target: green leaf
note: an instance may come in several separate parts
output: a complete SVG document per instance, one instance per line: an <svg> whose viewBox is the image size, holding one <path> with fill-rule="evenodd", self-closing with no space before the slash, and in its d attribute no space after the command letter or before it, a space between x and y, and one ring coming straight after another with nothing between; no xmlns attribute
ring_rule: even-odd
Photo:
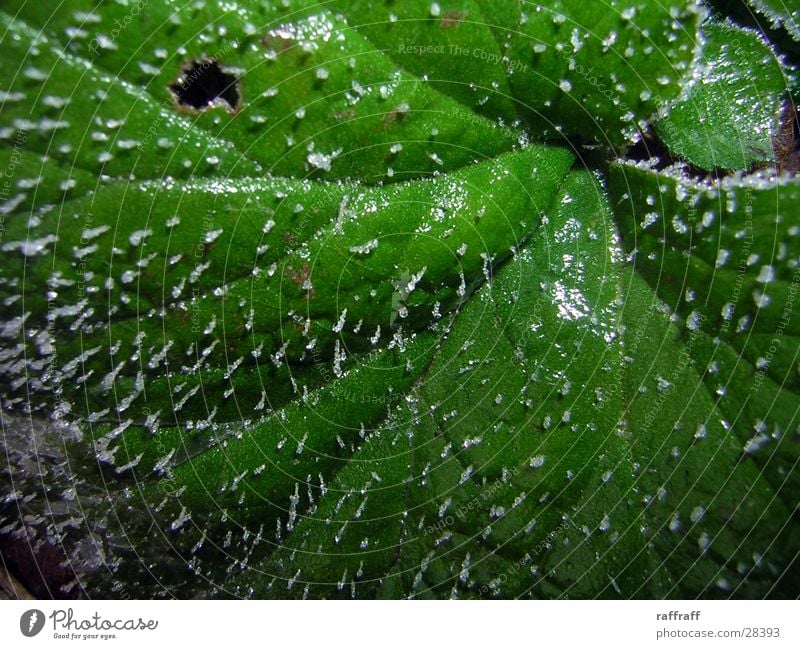
<svg viewBox="0 0 800 649"><path fill-rule="evenodd" d="M689 69L698 45L696 30L700 12L694 2L681 0L664 3L619 0L609 3L555 1L541 4L508 2L496 3L487 1L481 3L497 24L494 28L499 41L503 43L513 93L533 131L555 139L564 137L610 145L620 145L631 139L662 103L679 95L681 76Z"/></svg>
<svg viewBox="0 0 800 649"><path fill-rule="evenodd" d="M783 27L795 40L800 41L800 9L793 0L747 0L747 3L754 9L768 18L772 25Z"/></svg>
<svg viewBox="0 0 800 649"><path fill-rule="evenodd" d="M140 15L134 15L135 5L110 3L97 13L93 0L78 0L54 13L47 6L11 1L6 11L17 5L20 15L44 26L58 37L68 33L66 51L78 57L75 75L60 75L69 58L54 68L49 59L30 58L23 64L3 66L6 75L24 85L24 74L17 78L16 69L35 67L55 85L47 94L70 99L64 110L94 115L94 80L86 79L87 91L71 92L86 62L148 91L149 100L186 130L192 124L190 135L224 143L239 158L253 161L267 172L285 176L338 178L357 177L370 182L449 170L510 150L520 136L476 115L399 68L339 17L313 3L310 10L291 14L263 3L246 3L235 11L225 10L226 2L190 4L177 8L170 3L154 2ZM239 80L242 104L235 116L218 107L178 120L173 109L173 97L168 88L179 77L182 63L213 58ZM161 137L180 142L180 138L162 130L161 120L128 103L113 116L135 121L130 129L139 133L134 139L156 150ZM183 164L181 150L170 147L160 152L177 166ZM113 145L129 138L119 135L97 149L118 154ZM215 152L209 151L196 172L191 164L188 172L201 173ZM38 93L21 102L20 109L30 111ZM27 41L17 40L21 60L27 55ZM98 166L93 156L86 163L91 170ZM139 169L139 176L154 177L147 169ZM252 175L252 165L237 175ZM216 172L227 175L225 166Z"/></svg>
<svg viewBox="0 0 800 649"><path fill-rule="evenodd" d="M794 504L783 457L797 462L797 441L780 434L797 427L798 397L762 384L742 413L740 391L723 400L711 390L718 385L745 386L735 354L701 334L689 339L671 321L668 308L641 279L626 269L601 187L587 174L571 177L559 198L560 205L527 252L518 256L466 306L431 365L427 378L377 429L367 432L363 443L332 484L321 476L308 512L284 543L255 568L264 575L255 585L250 570L237 580L235 593L259 596L370 597L400 593L416 597L529 596L638 596L767 592L780 574L781 561L761 559L776 541L773 529L762 529L763 520L789 521ZM774 421L778 435L767 444L751 426L762 415ZM232 442L230 477L248 469ZM799 543L783 533L782 561L790 561ZM703 368L716 364L712 377Z"/></svg>
<svg viewBox="0 0 800 649"><path fill-rule="evenodd" d="M639 384L667 396L646 414L631 409L631 421L646 422L644 432L653 427L653 443L665 454L664 461L677 467L672 473L680 503L668 523L670 497L654 509L661 518L661 529L690 530L703 552L689 564L680 552L690 539L684 537L674 549L681 583L692 592L716 585L741 596L780 590L782 569L797 550L797 536L788 531L796 507L797 467L800 445L797 434L800 411L798 326L795 318L800 250L796 215L800 186L795 180L730 179L716 186L699 184L632 165L618 164L612 169L610 191L622 237L638 277L631 289L657 291L656 318L639 316L630 356L636 360L638 346L679 340L683 349L664 353L661 367L651 366L656 385ZM710 552L719 556L719 566L706 565L698 559ZM764 548L773 548L783 558L763 561ZM635 310L636 300L627 298L625 308ZM652 472L656 482L664 479L660 468ZM760 527L764 520L775 521L768 531ZM656 543L671 545L665 533ZM678 582L668 592L680 592Z"/></svg>
<svg viewBox="0 0 800 649"><path fill-rule="evenodd" d="M730 178L715 186L697 183L630 165L618 165L611 177L611 188L622 236L629 242L636 271L655 287L664 301L685 319L689 330L705 331L732 346L756 368L784 388L797 391L800 378L796 364L798 323L794 315L800 236L796 215L800 205L800 188L794 179L769 180L757 175L744 180ZM771 352L777 364L765 362L768 349L777 335L781 353Z"/></svg>
<svg viewBox="0 0 800 649"><path fill-rule="evenodd" d="M0 164L8 173L7 178L16 177L20 178L12 188L10 180L4 187L3 201L0 205L0 215L5 216L19 212L30 212L34 206L41 204L56 203L89 193L96 186L98 179L93 175L81 169L65 169L55 165L51 158L30 153L21 153L28 143L28 134L21 133L11 142L12 146L0 150Z"/></svg>
<svg viewBox="0 0 800 649"><path fill-rule="evenodd" d="M8 495L0 505L0 532L61 548L88 595L358 598L596 598L796 597L800 360L797 289L800 284L800 182L773 170L703 182L686 178L684 168L620 161L619 154L666 104L674 110L655 126L670 150L700 167L697 111L715 128L702 153L741 169L770 159L734 156L769 141L782 90L769 44L733 25L707 23L706 73L725 64L725 80L687 85L698 55L700 9L691 1L609 3L409 2L175 3L73 2L57 6L9 0L4 5L0 77L0 163L6 170L0 194L0 371ZM745 103L734 115L720 100L728 91Z"/></svg>
<svg viewBox="0 0 800 649"><path fill-rule="evenodd" d="M422 0L412 0L399 3L378 3L367 0L335 0L327 5L340 11L349 18L350 24L373 43L380 45L382 52L403 68L421 77L425 77L433 87L479 113L513 123L517 116L517 105L511 89L511 79L504 60L503 44L493 31L494 11L478 0L462 0L458 2L433 3Z"/></svg>
<svg viewBox="0 0 800 649"><path fill-rule="evenodd" d="M275 585L267 579L255 595L287 596L287 588L305 588L310 596L376 596L389 587L412 597L496 595L568 593L579 598L590 593L616 595L608 576L627 572L627 554L635 551L640 534L622 534L637 512L615 507L631 485L625 438L614 433L621 401L619 393L598 406L594 395L618 377L621 359L616 332L619 253L601 189L589 174L572 175L555 202L558 207L541 227L531 247L516 257L465 307L431 363L427 379L368 436L346 468L340 471L315 509L259 570L279 578ZM613 549L616 557L601 565L594 555ZM303 568L289 559L296 554L308 555ZM627 585L627 575L622 575L616 586ZM550 336L558 330L556 345Z"/></svg>
<svg viewBox="0 0 800 649"><path fill-rule="evenodd" d="M616 0L611 6L557 1L538 7L527 3L474 0L434 3L424 0L409 0L402 3L327 2L323 11L316 0L297 1L291 12L259 3L244 3L236 11L216 9L217 2L183 7L155 4L139 20L128 6L113 4L96 13L92 0L71 3L71 11L56 11L21 0L11 0L6 12L18 8L20 15L58 34L67 33L69 49L161 96L183 57L215 56L229 66L247 70L242 82L247 120L232 119L224 114L198 116L198 123L234 142L273 173L296 174L307 168L307 146L325 154L344 149L331 170L336 176L384 177L386 149L402 133L405 149L392 166L397 173L435 169L426 158L434 150L448 167L457 166L475 150L491 155L510 142L499 133L488 135L493 127L399 71L396 66L429 80L431 86L467 107L507 123L518 116L546 138L559 140L566 135L617 146L627 141L661 104L679 94L681 77L695 56L700 12L693 0L672 0L662 3ZM397 111L404 103L414 107L412 123L396 124ZM356 141L364 147L355 158L349 152ZM429 141L431 128L438 130L435 149ZM261 97L264 88L279 91L273 97ZM305 108L305 116L299 123L292 115ZM434 118L439 112L450 115L449 121ZM328 74L322 82L316 75L321 68ZM323 95L313 102L307 99L315 92ZM136 66L129 58L136 52Z"/></svg>
<svg viewBox="0 0 800 649"><path fill-rule="evenodd" d="M14 256L6 263L9 308L22 343L14 356L22 361L7 378L29 398L31 390L79 392L108 412L107 396L119 378L134 377L133 391L116 405L120 417L140 395L146 403L146 377L159 376L175 381L187 371L202 378L204 369L227 368L227 374L263 363L305 362L335 359L334 373L346 356L390 341L394 336L423 329L432 319L445 316L527 239L573 160L565 150L532 147L446 176L374 189L281 180L198 181L108 185L84 199L64 203L61 210L30 220L19 218L10 223L2 249ZM90 407L86 415L95 420L102 415ZM58 288L57 308L48 292Z"/></svg>
<svg viewBox="0 0 800 649"><path fill-rule="evenodd" d="M728 24L709 22L703 28L706 41L696 80L684 96L670 106L667 115L656 122L656 132L673 153L704 170L723 169L744 170L754 165L775 161L773 142L779 132L784 98L792 80L768 45L756 33Z"/></svg>
<svg viewBox="0 0 800 649"><path fill-rule="evenodd" d="M184 177L219 173L225 175L251 175L262 171L258 165L245 158L228 143L214 138L201 130L192 128L189 120L176 115L170 106L158 101L138 88L124 84L90 66L87 62L62 53L56 45L27 26L0 13L0 26L3 30L3 64L0 80L4 88L1 138L13 147L15 142L22 142L36 152L48 156L65 168L77 168L93 175L158 177L165 175Z"/></svg>

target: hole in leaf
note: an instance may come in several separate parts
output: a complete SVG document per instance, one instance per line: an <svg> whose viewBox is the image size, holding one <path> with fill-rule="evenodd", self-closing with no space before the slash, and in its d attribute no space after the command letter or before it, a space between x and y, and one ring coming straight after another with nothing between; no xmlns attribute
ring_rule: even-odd
<svg viewBox="0 0 800 649"><path fill-rule="evenodd" d="M180 76L169 86L175 104L178 109L190 112L202 112L217 107L222 108L231 114L236 114L240 108L242 99L241 84L238 78L230 72L225 70L215 59L207 58L200 58L182 64Z"/></svg>

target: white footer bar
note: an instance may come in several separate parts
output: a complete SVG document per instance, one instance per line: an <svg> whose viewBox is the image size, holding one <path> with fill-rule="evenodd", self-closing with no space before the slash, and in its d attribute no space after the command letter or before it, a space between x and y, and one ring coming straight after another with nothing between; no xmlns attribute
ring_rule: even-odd
<svg viewBox="0 0 800 649"><path fill-rule="evenodd" d="M94 601L71 602L9 601L0 603L0 635L4 646L20 647L54 645L64 647L100 643L115 647L141 647L154 642L159 646L189 646L193 643L258 643L257 647L398 648L446 646L467 647L539 646L567 642L570 646L627 647L713 646L718 647L800 647L800 604L795 601L628 601L369 602L149 601Z"/></svg>

